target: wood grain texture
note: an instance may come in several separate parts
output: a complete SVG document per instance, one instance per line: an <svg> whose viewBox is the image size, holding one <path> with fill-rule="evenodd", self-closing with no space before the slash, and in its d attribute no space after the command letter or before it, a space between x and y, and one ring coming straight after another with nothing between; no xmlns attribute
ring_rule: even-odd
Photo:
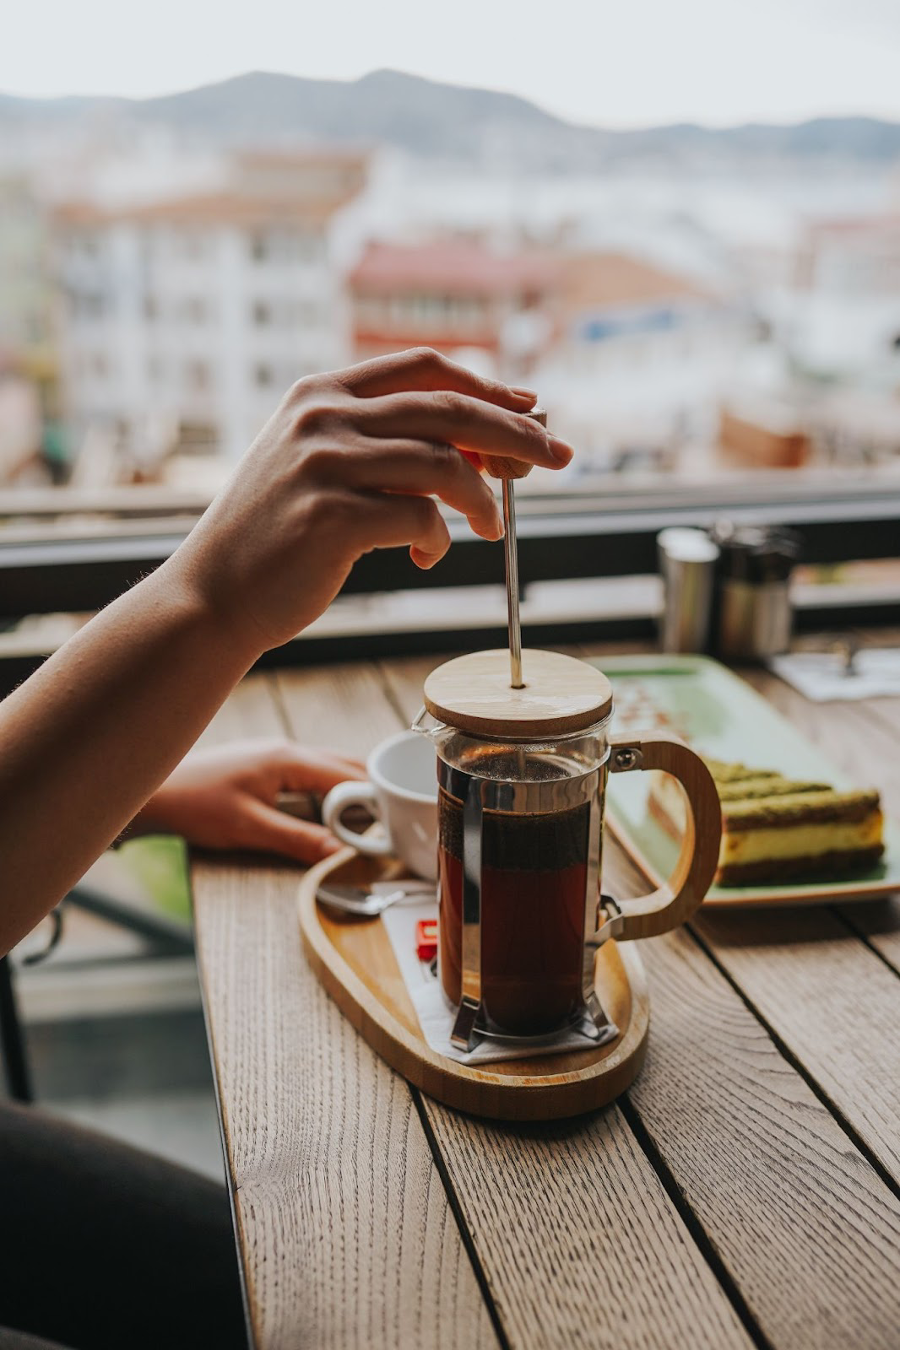
<svg viewBox="0 0 902 1350"><path fill-rule="evenodd" d="M286 735L287 725L280 713L276 697L274 676L267 674L254 674L247 677L239 684L202 733L197 743L197 748L211 747L232 740L260 737L278 737Z"/></svg>
<svg viewBox="0 0 902 1350"><path fill-rule="evenodd" d="M898 740L900 729L900 699L887 696L870 698L857 705L868 718L893 732Z"/></svg>
<svg viewBox="0 0 902 1350"><path fill-rule="evenodd" d="M295 910L296 874L292 868L241 872L233 865L207 863L194 868L194 889L199 915L201 972L207 997L240 1240L245 1255L250 1313L259 1350L291 1350L300 1345L324 1347L491 1346L496 1340L406 1084L379 1060L318 986L299 951Z"/></svg>
<svg viewBox="0 0 902 1350"><path fill-rule="evenodd" d="M630 1091L631 1100L762 1329L774 1345L813 1350L854 1345L860 1350L881 1350L898 1335L898 1207L894 1197L797 1072L779 1054L767 1034L685 932L653 942L649 962L655 1002L655 1030L649 1067Z"/></svg>
<svg viewBox="0 0 902 1350"><path fill-rule="evenodd" d="M529 1126L496 1126L458 1115L426 1098L424 1104L510 1344L517 1350L572 1350L577 1347L605 1350L729 1350L751 1344L715 1277L692 1240L616 1106L577 1121Z"/></svg>
<svg viewBox="0 0 902 1350"><path fill-rule="evenodd" d="M642 944L652 988L654 1028L645 1070L628 1094L631 1104L770 1343L795 1350L842 1350L849 1345L878 1350L895 1342L898 1304L897 1201L866 1160L850 1146L848 1137L686 931ZM604 883L616 895L641 886L641 877L616 849L609 854Z"/></svg>
<svg viewBox="0 0 902 1350"><path fill-rule="evenodd" d="M553 737L583 730L605 717L610 710L613 695L607 678L596 669L573 657L538 649L522 650L523 688L511 688L510 657L507 648L475 652L447 661L430 672L424 683L423 700L427 709L436 719L477 735L511 737Z"/></svg>
<svg viewBox="0 0 902 1350"><path fill-rule="evenodd" d="M899 1056L899 979L863 944L850 938L849 930L828 910L801 909L792 911L698 914L691 924L731 978L840 1113L897 1181L899 1176L899 1120L898 1075Z"/></svg>
<svg viewBox="0 0 902 1350"><path fill-rule="evenodd" d="M286 719L295 737L306 744L318 747L329 747L365 760L370 751L383 739L398 732L404 726L386 695L381 667L374 663L348 663L322 668L299 669L279 672L276 677L276 687Z"/></svg>
<svg viewBox="0 0 902 1350"><path fill-rule="evenodd" d="M898 894L881 900L867 901L852 905L837 906L837 911L850 929L862 937L898 975L900 968L900 902Z"/></svg>
<svg viewBox="0 0 902 1350"><path fill-rule="evenodd" d="M431 655L395 658L380 663L380 672L389 698L403 723L409 723L423 705L423 687L427 676L442 662L443 657Z"/></svg>
<svg viewBox="0 0 902 1350"><path fill-rule="evenodd" d="M297 1346L335 1347L491 1347L496 1337L407 1086L373 1054L322 991L304 962L298 941L295 905L298 869L262 866L247 859L224 861L195 860L192 871L199 963L220 1100L231 1185L256 1350L295 1350ZM207 740L281 732L270 678L251 677L233 695L208 733Z"/></svg>

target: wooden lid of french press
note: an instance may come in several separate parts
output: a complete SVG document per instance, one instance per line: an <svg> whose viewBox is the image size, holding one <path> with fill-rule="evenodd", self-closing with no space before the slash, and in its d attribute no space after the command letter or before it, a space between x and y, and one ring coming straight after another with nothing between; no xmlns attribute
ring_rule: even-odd
<svg viewBox="0 0 902 1350"><path fill-rule="evenodd" d="M467 732L490 736L539 739L579 732L604 719L612 709L612 688L604 673L577 658L545 650L525 649L522 654L523 688L511 688L509 651L505 648L472 653L447 662L429 674L424 685L424 701L428 712L441 721Z"/></svg>

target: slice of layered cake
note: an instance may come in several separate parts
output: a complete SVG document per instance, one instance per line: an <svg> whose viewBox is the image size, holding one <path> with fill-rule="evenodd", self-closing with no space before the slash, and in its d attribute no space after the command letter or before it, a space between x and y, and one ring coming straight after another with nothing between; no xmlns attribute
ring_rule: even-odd
<svg viewBox="0 0 902 1350"><path fill-rule="evenodd" d="M784 881L803 881L814 877L828 879L869 870L883 854L883 818L876 790L839 792L824 782L789 779L777 772L707 759L722 805L722 835L718 869L713 882L718 885L778 884ZM682 838L685 816L682 794L674 779L658 774L648 802L651 814L674 838Z"/></svg>

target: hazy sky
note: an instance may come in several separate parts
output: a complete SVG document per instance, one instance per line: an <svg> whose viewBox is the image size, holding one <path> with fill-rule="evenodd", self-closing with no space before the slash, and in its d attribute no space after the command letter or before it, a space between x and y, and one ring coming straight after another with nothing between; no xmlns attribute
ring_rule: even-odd
<svg viewBox="0 0 902 1350"><path fill-rule="evenodd" d="M550 0L271 0L26 0L7 23L0 52L0 91L45 96L69 93L112 93L138 97L183 89L253 69L275 70L316 77L350 79L384 65L444 81L504 89L522 94L567 118L604 125L643 125L684 119L722 125L745 120L795 120L816 114L861 112L895 116L898 104L898 5L892 0Z"/></svg>

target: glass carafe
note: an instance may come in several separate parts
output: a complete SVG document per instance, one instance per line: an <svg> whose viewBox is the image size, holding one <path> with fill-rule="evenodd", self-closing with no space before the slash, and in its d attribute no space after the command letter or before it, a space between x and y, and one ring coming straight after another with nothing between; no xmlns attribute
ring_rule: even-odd
<svg viewBox="0 0 902 1350"><path fill-rule="evenodd" d="M612 700L609 682L583 662L553 653L524 651L524 689L511 691L499 652L478 653L446 664L426 680L426 707L415 725L436 741L439 794L439 972L444 994L457 1013L452 1042L471 1049L479 1035L540 1038L577 1023L590 1036L602 1036L609 1024L595 993L595 959L598 947L610 937L636 938L666 931L684 921L704 898L716 867L720 833L720 808L713 781L702 760L676 738L612 739L609 735ZM605 794L609 773L659 768L676 776L687 798L686 829L679 860L670 881L648 896L618 903L600 893Z"/></svg>
<svg viewBox="0 0 902 1350"><path fill-rule="evenodd" d="M437 735L439 796L440 976L446 997L458 1007L469 970L478 965L484 1026L490 1031L512 1035L543 1035L580 1017L593 986L594 952L584 944L597 927L604 795L608 756L606 719L584 732L551 740L516 743L477 737L447 726ZM464 955L464 944L477 936L468 920L468 893L479 887L480 947Z"/></svg>

